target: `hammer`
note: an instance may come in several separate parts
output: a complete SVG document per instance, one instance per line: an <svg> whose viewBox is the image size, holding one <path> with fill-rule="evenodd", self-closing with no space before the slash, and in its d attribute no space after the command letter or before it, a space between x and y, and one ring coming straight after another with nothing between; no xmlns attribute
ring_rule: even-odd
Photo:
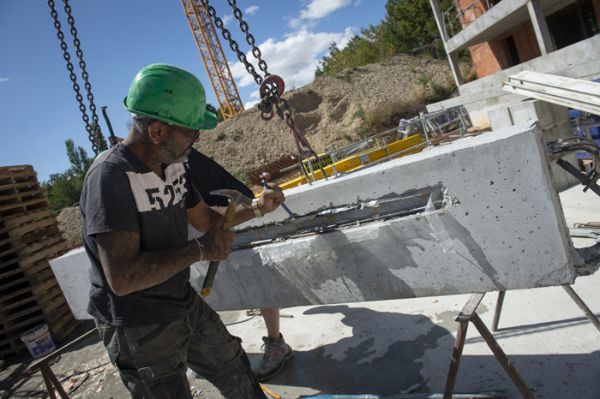
<svg viewBox="0 0 600 399"><path fill-rule="evenodd" d="M262 172L260 176L261 180L261 183L264 189L269 189L268 181L270 178L270 174L267 172ZM282 203L281 206L288 214L289 218L295 218L297 217L289 208L285 203Z"/></svg>
<svg viewBox="0 0 600 399"><path fill-rule="evenodd" d="M212 195L218 195L228 197L229 200L221 229L225 230L233 227L234 216L239 205L250 207L252 206L252 200L235 190L225 189L220 189L209 192ZM209 296L211 293L213 284L219 263L219 261L211 261L206 275L203 284L201 291L201 296Z"/></svg>

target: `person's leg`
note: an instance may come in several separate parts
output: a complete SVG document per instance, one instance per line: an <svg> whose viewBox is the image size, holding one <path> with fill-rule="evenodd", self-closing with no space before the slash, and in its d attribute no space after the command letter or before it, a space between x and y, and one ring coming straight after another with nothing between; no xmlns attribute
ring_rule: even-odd
<svg viewBox="0 0 600 399"><path fill-rule="evenodd" d="M291 347L286 343L280 332L280 312L279 308L260 309L267 329L267 337L263 337L264 347L264 354L259 365L253 369L259 381L265 381L276 375L282 368L285 363L292 355Z"/></svg>
<svg viewBox="0 0 600 399"><path fill-rule="evenodd" d="M187 347L188 331L183 320L179 322L158 324L137 328L127 328L113 327L97 322L96 324L112 363L118 368L122 381L130 393L133 399L181 399L191 399L192 397L186 376L185 353Z"/></svg>
<svg viewBox="0 0 600 399"><path fill-rule="evenodd" d="M218 314L200 299L195 306L194 315L190 318L192 331L188 353L188 364L191 369L205 378L219 389L222 395L227 399L267 399L252 371L246 354L240 344L241 340L230 335Z"/></svg>
<svg viewBox="0 0 600 399"><path fill-rule="evenodd" d="M261 314L265 323L267 331L267 335L269 339L273 340L277 340L280 336L280 312L279 308L266 308L261 310Z"/></svg>

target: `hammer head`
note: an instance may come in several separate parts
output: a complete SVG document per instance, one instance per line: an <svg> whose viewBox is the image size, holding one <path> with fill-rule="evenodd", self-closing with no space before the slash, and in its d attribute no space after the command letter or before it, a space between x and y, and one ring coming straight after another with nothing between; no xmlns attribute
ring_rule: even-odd
<svg viewBox="0 0 600 399"><path fill-rule="evenodd" d="M218 195L227 197L230 199L230 203L232 202L247 207L252 207L252 199L246 196L235 190L227 189L217 189L219 190L214 190L209 193L212 195Z"/></svg>

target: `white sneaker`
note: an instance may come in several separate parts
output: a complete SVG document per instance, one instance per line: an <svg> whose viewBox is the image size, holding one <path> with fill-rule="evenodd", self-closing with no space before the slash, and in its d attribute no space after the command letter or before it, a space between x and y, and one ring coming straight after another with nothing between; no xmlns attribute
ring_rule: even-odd
<svg viewBox="0 0 600 399"><path fill-rule="evenodd" d="M262 337L264 343L263 346L264 354L259 365L253 369L253 371L260 382L263 382L271 378L281 371L286 361L292 357L292 349L285 341L281 333L278 340L271 340L267 337Z"/></svg>

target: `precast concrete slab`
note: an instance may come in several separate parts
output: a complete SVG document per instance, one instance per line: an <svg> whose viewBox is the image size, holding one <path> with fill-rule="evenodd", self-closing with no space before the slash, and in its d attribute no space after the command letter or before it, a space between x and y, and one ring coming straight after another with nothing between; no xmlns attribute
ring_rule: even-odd
<svg viewBox="0 0 600 399"><path fill-rule="evenodd" d="M328 228L331 217L327 216L323 232L300 234L296 237L257 243L249 248L237 250L219 268L212 296L207 300L217 309L236 309L297 306L316 304L341 303L540 287L572 282L575 278L570 242L556 191L553 187L543 139L535 125L521 125L462 140L368 168L339 178L287 191L287 204L298 215L314 215L314 211L368 206L379 201L412 196L417 189L444 194L441 203L424 205L414 201L414 213L405 208L401 216L365 221ZM281 229L281 225L294 224L282 210L251 222L237 235L236 242L246 245L245 236L251 234L263 238L269 236L268 230ZM191 282L196 286L201 285L206 266L198 264Z"/></svg>
<svg viewBox="0 0 600 399"><path fill-rule="evenodd" d="M571 244L557 194L552 185L545 145L536 125L521 125L461 140L335 178L286 191L288 206L301 217L293 220L280 210L242 226L236 240L238 248L219 267L212 294L207 300L216 310L227 310L356 302L551 286L573 282L575 275ZM87 277L90 265L82 251L66 255L51 262L57 276L78 273ZM198 290L208 265L199 262L192 267L192 283ZM86 309L88 290L79 288L76 292L87 294L77 299L67 294L71 308ZM320 228L293 233L295 227L315 220ZM287 231L287 236L272 238L269 233Z"/></svg>
<svg viewBox="0 0 600 399"><path fill-rule="evenodd" d="M89 278L91 264L84 248L82 247L70 251L55 259L49 261L50 265L58 283L73 314L76 319L81 320L90 319L91 317L87 311L88 300L91 286Z"/></svg>
<svg viewBox="0 0 600 399"><path fill-rule="evenodd" d="M489 112L489 117L492 129L497 130L511 126L537 122L543 137L546 143L554 142L561 139L574 137L573 128L570 122L569 117L568 108L547 102L533 99L528 99L505 104L497 109ZM554 187L561 192L580 183L577 179L563 169L557 163L551 162L551 171ZM563 159L575 165L577 164L577 159L574 153L563 155Z"/></svg>

